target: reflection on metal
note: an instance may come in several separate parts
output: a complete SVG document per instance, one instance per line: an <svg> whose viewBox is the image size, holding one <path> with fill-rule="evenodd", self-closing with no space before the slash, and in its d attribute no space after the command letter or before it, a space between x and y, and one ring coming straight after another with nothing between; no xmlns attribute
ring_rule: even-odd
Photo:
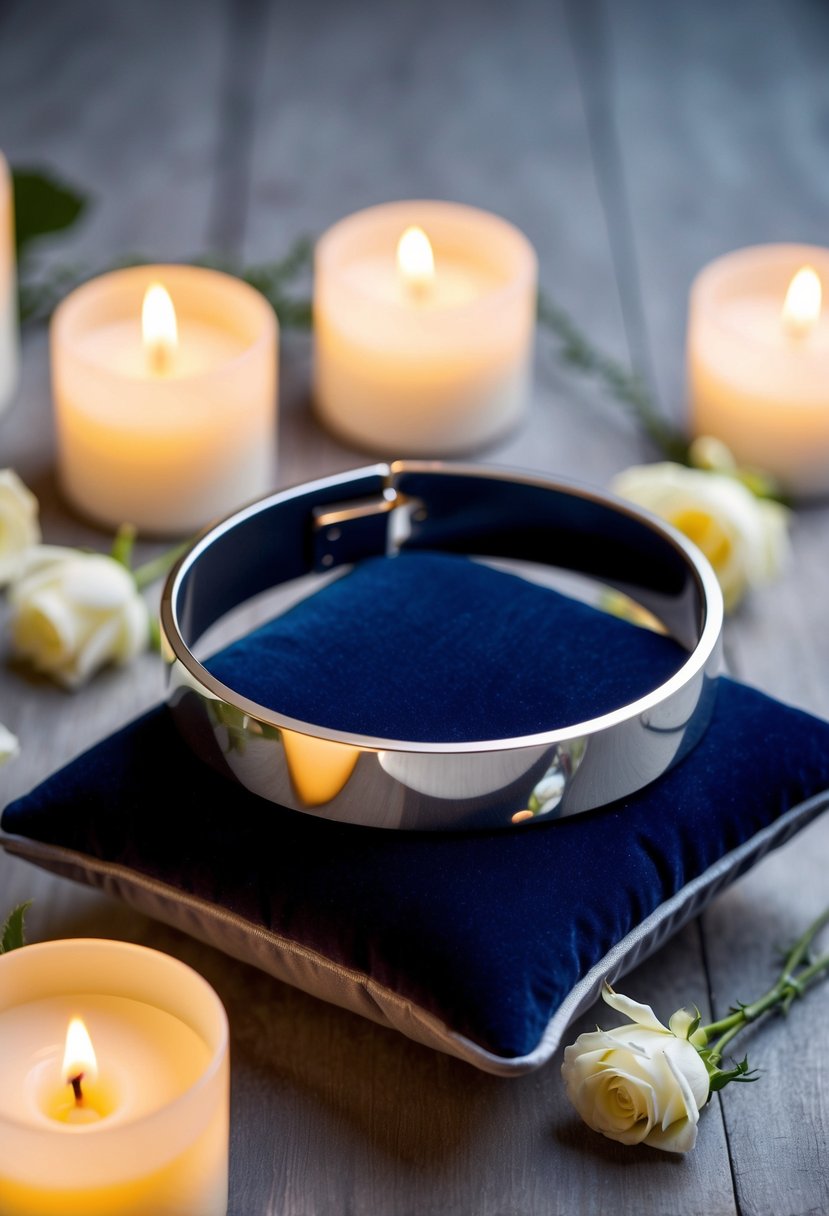
<svg viewBox="0 0 829 1216"><path fill-rule="evenodd" d="M552 760L541 778L534 787L529 797L526 811L522 811L512 817L513 824L527 819L554 818L560 817L564 810L562 805L565 794L571 786L572 780L584 758L590 741L582 738L555 749Z"/></svg>
<svg viewBox="0 0 829 1216"><path fill-rule="evenodd" d="M286 729L282 733L282 743L292 784L298 796L306 807L317 807L334 799L345 786L351 776L360 754L359 748L305 735Z"/></svg>
<svg viewBox="0 0 829 1216"><path fill-rule="evenodd" d="M558 759L555 764L547 772L540 782L534 788L528 802L528 807L532 815L537 817L550 814L559 807L566 787L567 776Z"/></svg>

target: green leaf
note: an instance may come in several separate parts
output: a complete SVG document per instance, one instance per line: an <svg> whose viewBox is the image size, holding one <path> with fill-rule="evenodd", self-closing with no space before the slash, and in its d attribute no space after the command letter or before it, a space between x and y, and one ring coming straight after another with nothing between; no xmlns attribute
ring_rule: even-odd
<svg viewBox="0 0 829 1216"><path fill-rule="evenodd" d="M596 377L637 422L655 445L668 459L684 464L688 463L689 444L684 435L662 416L643 379L637 372L629 370L593 346L565 310L540 290L537 303L537 316L540 327L552 333L560 342L559 355L564 362L584 373Z"/></svg>
<svg viewBox="0 0 829 1216"><path fill-rule="evenodd" d="M742 1061L735 1063L733 1068L725 1070L717 1068L710 1072L709 1077L710 1088L711 1092L719 1091L728 1084L732 1082L750 1083L759 1080L758 1070L749 1068L747 1055Z"/></svg>
<svg viewBox="0 0 829 1216"><path fill-rule="evenodd" d="M21 261L30 243L41 237L64 230L74 225L86 209L89 202L89 196L55 177L48 171L24 168L12 168L14 200L17 256Z"/></svg>
<svg viewBox="0 0 829 1216"><path fill-rule="evenodd" d="M131 571L133 549L137 535L137 530L134 525L127 523L122 523L118 529L114 538L111 550L111 557L128 571Z"/></svg>
<svg viewBox="0 0 829 1216"><path fill-rule="evenodd" d="M24 929L24 921L25 915L32 901L28 901L14 908L8 917L0 933L0 955L21 947L25 944Z"/></svg>

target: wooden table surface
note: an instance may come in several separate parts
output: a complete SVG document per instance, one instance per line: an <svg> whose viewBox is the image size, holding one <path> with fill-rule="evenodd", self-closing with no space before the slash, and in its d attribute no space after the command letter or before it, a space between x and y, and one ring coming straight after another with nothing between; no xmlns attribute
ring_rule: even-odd
<svg viewBox="0 0 829 1216"><path fill-rule="evenodd" d="M500 212L524 229L539 252L542 282L603 349L644 369L666 414L683 411L683 345L687 292L693 273L712 257L741 245L788 238L825 244L829 209L829 8L815 0L677 4L548 0L269 4L262 0L93 0L43 4L0 0L0 145L14 164L46 164L94 191L96 205L83 226L49 255L95 268L129 252L170 260L211 250L266 260L360 206L398 197L448 197ZM496 1079L307 996L84 889L0 856L0 906L33 896L29 936L109 935L139 941L186 959L216 986L228 1009L234 1038L230 1211L237 1216L418 1216L594 1213L803 1216L828 1211L829 987L764 1028L749 1046L764 1075L756 1087L730 1086L703 1114L698 1147L686 1158L623 1148L585 1131L564 1099L558 1061L520 1080ZM821 821L768 859L630 977L624 986L665 1013L693 1000L708 1014L764 989L776 945L794 936L826 902L829 822ZM790 570L727 624L731 670L786 700L829 716L829 512L815 505L796 511ZM0 672L0 718L20 735L23 755L0 775L3 803L161 696L160 663L148 655L127 670L105 673L73 696L5 664ZM560 367L552 343L540 339L532 418L486 459L604 484L615 471L653 454L602 390ZM40 496L47 539L103 547L106 539L72 517L55 490L46 332L25 333L22 387L14 410L0 422L0 465L13 465ZM323 434L308 411L308 336L288 333L282 346L280 485L357 465L366 458ZM591 1027L602 1014L594 1009L572 1032Z"/></svg>

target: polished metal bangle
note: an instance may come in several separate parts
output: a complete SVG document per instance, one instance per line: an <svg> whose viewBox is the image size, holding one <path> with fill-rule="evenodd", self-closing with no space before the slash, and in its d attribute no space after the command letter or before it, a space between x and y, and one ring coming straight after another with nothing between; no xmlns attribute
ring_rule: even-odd
<svg viewBox="0 0 829 1216"><path fill-rule="evenodd" d="M713 570L694 545L655 518L599 492L530 475L429 462L405 461L374 466L293 487L247 506L203 533L170 573L161 600L161 626L168 667L168 699L179 728L197 754L265 800L334 820L377 827L436 830L501 827L548 820L597 808L648 785L684 757L705 732L712 711L720 662L722 598ZM356 563L367 557L421 549L540 563L586 575L625 593L653 613L689 654L673 676L645 696L592 720L527 736L458 743L429 743L364 736L296 720L252 701L217 679L194 656L192 648L207 629L235 607L282 582Z"/></svg>

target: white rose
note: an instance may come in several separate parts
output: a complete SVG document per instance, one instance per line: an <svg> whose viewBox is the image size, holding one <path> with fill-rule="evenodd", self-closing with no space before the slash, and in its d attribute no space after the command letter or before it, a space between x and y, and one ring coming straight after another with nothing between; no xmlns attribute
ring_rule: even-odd
<svg viewBox="0 0 829 1216"><path fill-rule="evenodd" d="M709 1074L696 1048L687 1040L688 1020L684 1010L671 1019L673 1030L660 1023L651 1009L615 992L606 984L602 995L608 1004L631 1019L628 1024L606 1031L583 1034L565 1050L562 1071L568 1097L584 1121L597 1132L624 1144L646 1144L669 1152L687 1153L695 1146L699 1113L709 1096Z"/></svg>
<svg viewBox="0 0 829 1216"><path fill-rule="evenodd" d="M0 586L4 586L19 574L26 551L40 540L40 531L38 523L38 501L12 469L0 469Z"/></svg>
<svg viewBox="0 0 829 1216"><path fill-rule="evenodd" d="M755 497L747 487L728 475L664 462L630 468L615 478L611 487L615 493L657 514L691 539L709 560L721 584L726 611L734 610L748 589L769 581L779 573L788 552L787 520L789 512L778 503Z"/></svg>
<svg viewBox="0 0 829 1216"><path fill-rule="evenodd" d="M8 761L16 757L19 753L19 743L15 735L0 722L0 767Z"/></svg>
<svg viewBox="0 0 829 1216"><path fill-rule="evenodd" d="M21 576L10 588L12 646L17 654L31 662L36 668L71 689L83 684L98 668L109 662L126 663L146 647L149 637L149 612L129 572L113 558L55 546L36 546L26 556Z"/></svg>

